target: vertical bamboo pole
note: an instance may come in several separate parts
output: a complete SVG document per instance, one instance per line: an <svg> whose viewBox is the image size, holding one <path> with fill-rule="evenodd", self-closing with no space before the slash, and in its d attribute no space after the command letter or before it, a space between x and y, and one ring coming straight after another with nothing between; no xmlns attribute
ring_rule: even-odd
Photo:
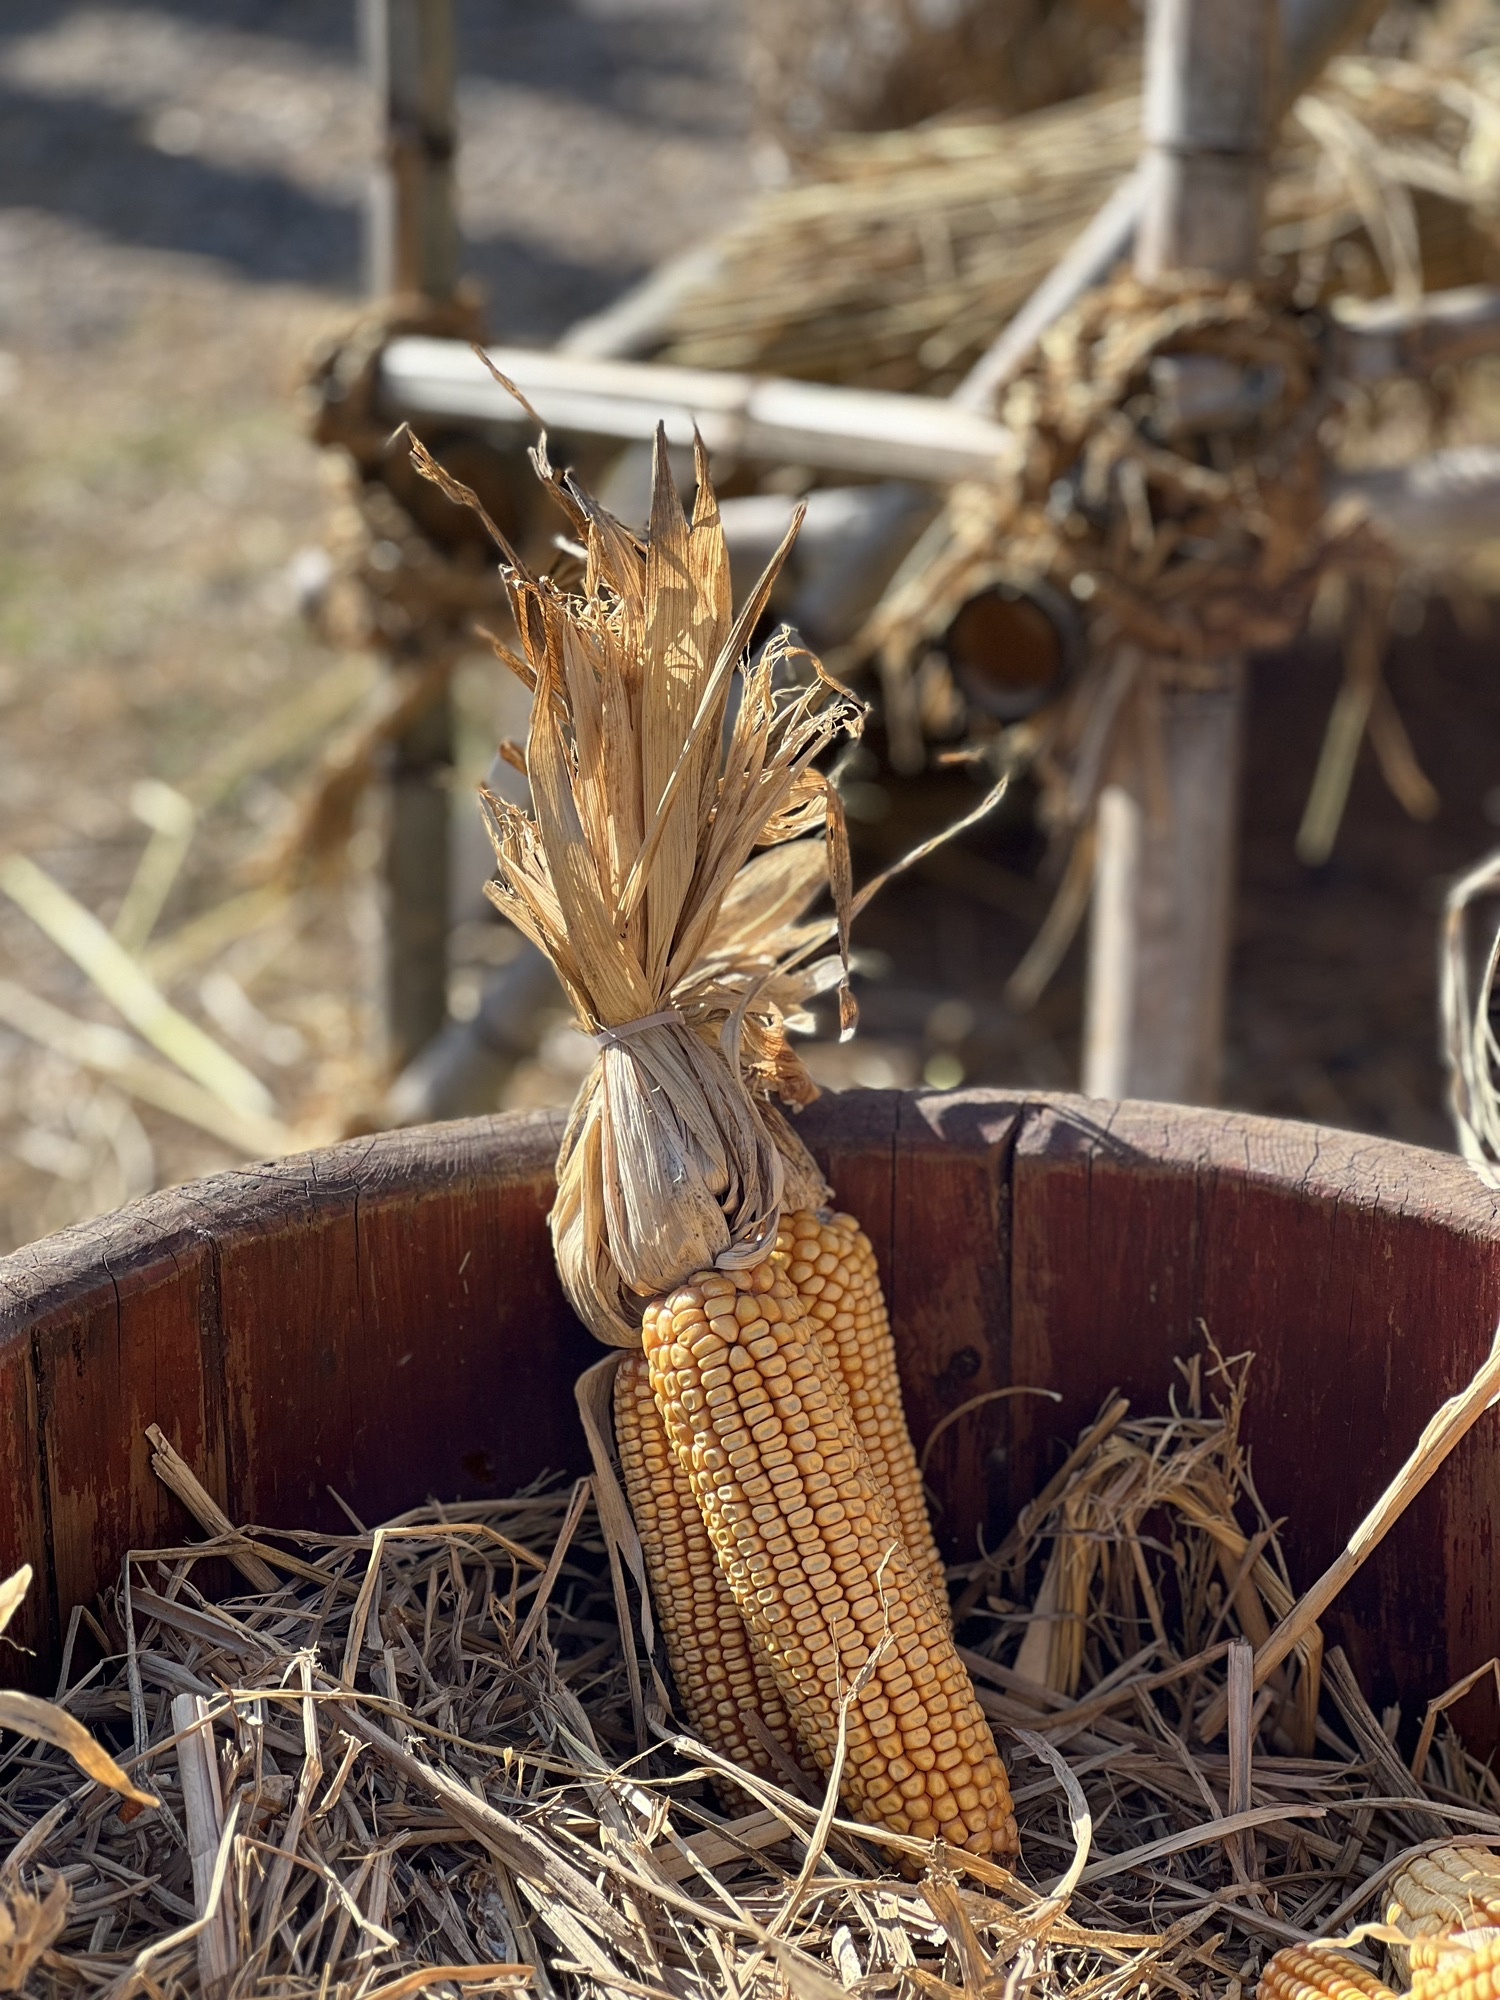
<svg viewBox="0 0 1500 2000"><path fill-rule="evenodd" d="M1101 798L1085 1026L1083 1088L1092 1094L1209 1103L1217 1092L1229 957L1244 676L1242 659L1231 657L1213 663L1187 688L1165 675L1158 702L1160 766L1154 774L1144 743L1128 747ZM1256 270L1273 98L1274 0L1151 0L1147 31L1142 163L1144 198L1135 251L1137 274L1155 284L1189 269L1231 279ZM1148 661L1143 687L1156 678Z"/></svg>
<svg viewBox="0 0 1500 2000"><path fill-rule="evenodd" d="M366 56L381 126L381 148L368 203L367 268L370 288L376 297L445 302L458 283L460 250L453 186L455 66L452 0L362 0ZM384 926L384 1012L387 1060L397 1072L440 1030L446 1018L450 794L455 729L451 699L446 689L391 748L383 874ZM420 655L421 635L414 635L412 665Z"/></svg>

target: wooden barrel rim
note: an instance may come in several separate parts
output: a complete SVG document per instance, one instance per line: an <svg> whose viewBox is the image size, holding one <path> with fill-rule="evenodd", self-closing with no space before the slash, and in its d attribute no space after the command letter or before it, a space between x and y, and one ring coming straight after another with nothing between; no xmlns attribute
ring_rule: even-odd
<svg viewBox="0 0 1500 2000"><path fill-rule="evenodd" d="M991 1388L1017 1382L1060 1389L1062 1402L993 1402L943 1432L931 1468L949 1553L962 1557L1013 1517L1109 1391L1122 1388L1142 1414L1160 1409L1204 1322L1226 1352L1257 1349L1247 1425L1258 1481L1273 1510L1285 1513L1294 1580L1306 1580L1337 1549L1437 1404L1478 1364L1500 1308L1500 1214L1496 1200L1457 1158L1343 1132L1217 1111L989 1091L855 1092L823 1098L801 1120L844 1205L862 1218L886 1273L914 1435ZM285 1526L337 1525L332 1487L370 1519L424 1499L506 1490L540 1472L583 1469L570 1384L597 1351L561 1301L544 1224L561 1119L541 1112L382 1134L171 1189L0 1259L0 1561L35 1560L44 1579L21 1634L44 1681L71 1604L96 1598L129 1547L163 1546L193 1531L151 1473L143 1427L159 1420L235 1519ZM1500 1605L1491 1541L1500 1452L1487 1424L1477 1431L1344 1600L1329 1632L1346 1640L1373 1689L1423 1701L1492 1652Z"/></svg>

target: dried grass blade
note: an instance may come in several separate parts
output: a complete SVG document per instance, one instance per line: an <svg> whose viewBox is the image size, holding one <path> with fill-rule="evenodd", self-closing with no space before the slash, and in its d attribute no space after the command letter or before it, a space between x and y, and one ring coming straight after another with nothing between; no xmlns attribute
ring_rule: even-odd
<svg viewBox="0 0 1500 2000"><path fill-rule="evenodd" d="M334 1706L343 1727L363 1738L397 1771L438 1799L457 1822L464 1826L519 1878L567 1899L603 1935L628 1951L634 1934L590 1881L529 1829L493 1807L445 1771L427 1764L404 1748L352 1706L337 1702Z"/></svg>
<svg viewBox="0 0 1500 2000"><path fill-rule="evenodd" d="M220 1537L242 1546L228 1551L231 1561L255 1591L270 1595L279 1588L279 1580L272 1569L244 1545L244 1539L229 1518L203 1486L157 1424L147 1425L145 1434L153 1449L151 1463L154 1472L182 1503L211 1537Z"/></svg>
<svg viewBox="0 0 1500 2000"><path fill-rule="evenodd" d="M1236 1834L1293 1820L1321 1820L1327 1816L1328 1807L1289 1804L1254 1808L1238 1814L1222 1816L1181 1833L1170 1835L1122 1854L1102 1858L1083 1870L1081 1884L1092 1884L1176 1854L1219 1843Z"/></svg>
<svg viewBox="0 0 1500 2000"><path fill-rule="evenodd" d="M1075 1852L1067 1870L1047 1894L1046 1901L1028 1915L1028 1923L1037 1925L1037 1935L1043 1935L1051 1920L1065 1911L1075 1889L1084 1878L1093 1836L1093 1819L1081 1786L1059 1751L1041 1735L1023 1728L1014 1728L1012 1732L1032 1753L1050 1767L1062 1786L1068 1804L1070 1827L1075 1844Z"/></svg>
<svg viewBox="0 0 1500 2000"><path fill-rule="evenodd" d="M26 856L15 853L0 859L0 887L84 973L132 1027L198 1085L236 1113L255 1119L273 1119L275 1107L270 1093L257 1077L195 1024L172 1007L144 971L88 910Z"/></svg>
<svg viewBox="0 0 1500 2000"><path fill-rule="evenodd" d="M517 1657L524 1653L539 1627L574 1534L592 1495L592 1482L585 1477L575 1482L564 1524L540 1579L535 1596L527 1617L514 1643Z"/></svg>
<svg viewBox="0 0 1500 2000"><path fill-rule="evenodd" d="M371 1989L362 1996L362 2000L405 2000L435 1984L450 1983L459 1985L526 1984L534 1981L536 1969L533 1965L520 1963L482 1962L471 1964L425 1966Z"/></svg>

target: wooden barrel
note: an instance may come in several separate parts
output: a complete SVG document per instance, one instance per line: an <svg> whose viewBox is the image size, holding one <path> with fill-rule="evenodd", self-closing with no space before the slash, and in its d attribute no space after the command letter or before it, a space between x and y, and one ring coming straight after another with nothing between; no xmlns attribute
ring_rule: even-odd
<svg viewBox="0 0 1500 2000"><path fill-rule="evenodd" d="M975 1091L947 1095L855 1092L822 1100L801 1121L845 1205L864 1220L886 1276L914 1436L987 1389L1017 1382L1060 1390L1060 1403L1025 1397L981 1405L943 1432L929 1466L948 1555L963 1558L1000 1534L1114 1388L1142 1415L1164 1411L1180 1357L1210 1335L1225 1355L1254 1352L1246 1430L1257 1487L1283 1532L1294 1587L1308 1583L1337 1551L1441 1400L1466 1380L1485 1352L1500 1304L1500 1221L1495 1200L1455 1158L1328 1130L1209 1111ZM597 1352L558 1292L545 1225L560 1121L531 1114L391 1133L164 1192L0 1261L0 1575L27 1559L39 1575L19 1638L36 1649L33 1679L48 1682L70 1607L110 1585L125 1551L198 1536L151 1470L144 1427L159 1422L235 1520L273 1526L338 1526L338 1496L368 1522L427 1499L503 1494L544 1472L586 1469L571 1384ZM1500 1578L1492 1549L1500 1487L1500 1417L1485 1418L1344 1595L1327 1622L1377 1704L1399 1699L1408 1715L1500 1648ZM1458 1714L1471 1745L1495 1740L1483 1691Z"/></svg>

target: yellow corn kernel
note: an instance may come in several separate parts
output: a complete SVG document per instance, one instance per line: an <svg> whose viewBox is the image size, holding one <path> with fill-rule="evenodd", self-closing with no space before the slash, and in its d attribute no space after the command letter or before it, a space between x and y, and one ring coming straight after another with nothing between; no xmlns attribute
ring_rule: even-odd
<svg viewBox="0 0 1500 2000"><path fill-rule="evenodd" d="M1410 2000L1500 2000L1500 1933L1487 1928L1464 1933L1415 1938L1408 1949L1410 1961Z"/></svg>
<svg viewBox="0 0 1500 2000"><path fill-rule="evenodd" d="M691 1486L671 1446L652 1393L644 1355L627 1352L616 1374L614 1404L616 1441L624 1485L642 1545L654 1607L686 1718L700 1738L742 1767L780 1782L784 1776L746 1716L755 1714L795 1763L799 1760L796 1739L768 1663L757 1654L721 1570Z"/></svg>
<svg viewBox="0 0 1500 2000"><path fill-rule="evenodd" d="M1284 1947L1275 1954L1263 1970L1257 1986L1256 2000L1396 2000L1390 1989L1365 1964L1330 1944L1317 1943Z"/></svg>
<svg viewBox="0 0 1500 2000"><path fill-rule="evenodd" d="M842 1386L785 1273L769 1258L751 1271L705 1272L645 1308L643 1337L652 1390L744 1620L771 1665L799 1741L824 1773L832 1767L841 1710L863 1668L871 1674L857 1697L848 1698L843 1793L852 1811L893 1830L945 1841L980 1854L1015 1852L1016 1828L1005 1769L948 1629L905 1548L892 1510L875 1483Z"/></svg>
<svg viewBox="0 0 1500 2000"><path fill-rule="evenodd" d="M1462 1842L1456 1842L1411 1860L1390 1882L1385 1921L1414 1936L1465 1930L1500 1924L1500 1856L1485 1848Z"/></svg>
<svg viewBox="0 0 1500 2000"><path fill-rule="evenodd" d="M918 1577L928 1582L946 1618L950 1616L945 1571L933 1537L917 1457L907 1426L893 1340L875 1255L868 1238L851 1215L801 1210L782 1218L776 1253L849 1396L854 1421L878 1485L891 1505Z"/></svg>

